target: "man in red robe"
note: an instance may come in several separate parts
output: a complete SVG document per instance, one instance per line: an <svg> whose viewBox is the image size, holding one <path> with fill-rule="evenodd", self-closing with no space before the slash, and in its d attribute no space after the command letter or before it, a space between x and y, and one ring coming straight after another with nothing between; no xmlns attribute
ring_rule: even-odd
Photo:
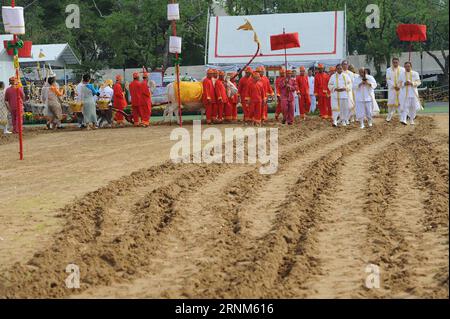
<svg viewBox="0 0 450 319"><path fill-rule="evenodd" d="M280 83L280 90L282 107L283 117L283 124L287 123L288 125L292 125L294 121L295 103L295 98L294 93L296 92L297 88L296 80L293 76L293 71L289 69L286 73L286 77L283 82Z"/></svg>
<svg viewBox="0 0 450 319"><path fill-rule="evenodd" d="M122 85L122 78L119 74L116 77L116 82L114 86L113 87L113 107L118 110L123 111L126 107L128 103L127 103ZM115 115L114 119L117 124L121 126L124 126L124 117L122 113L118 112Z"/></svg>
<svg viewBox="0 0 450 319"><path fill-rule="evenodd" d="M278 122L279 116L282 112L281 99L281 91L280 84L285 81L286 71L284 68L281 68L280 71L280 75L276 80L275 85L277 93L277 105L275 114L275 118Z"/></svg>
<svg viewBox="0 0 450 319"><path fill-rule="evenodd" d="M302 119L306 119L306 114L310 112L311 101L309 93L309 80L307 75L306 74L306 70L304 66L300 66L300 75L296 78L298 90L299 100L300 115Z"/></svg>
<svg viewBox="0 0 450 319"><path fill-rule="evenodd" d="M233 122L237 121L238 117L237 116L237 111L238 95L237 93L232 96L228 98L228 102L225 106L225 120L228 121L233 121ZM230 81L237 89L236 77L237 73L234 72L227 75L230 77ZM226 86L227 93L228 95L229 90L228 86L227 88Z"/></svg>
<svg viewBox="0 0 450 319"><path fill-rule="evenodd" d="M213 82L213 77L215 73L215 70L211 69L210 68L207 72L207 76L203 81L203 103L205 107L206 113L206 120L207 124L211 124L213 120L213 109L215 108L216 100L215 90Z"/></svg>
<svg viewBox="0 0 450 319"><path fill-rule="evenodd" d="M253 123L257 126L260 126L262 121L263 111L266 95L266 91L264 87L264 84L262 80L259 72L254 72L250 81L249 87L248 89L250 98L249 103L250 107L249 114L252 118Z"/></svg>
<svg viewBox="0 0 450 319"><path fill-rule="evenodd" d="M314 93L317 98L320 115L323 119L329 119L331 116L331 104L329 90L328 88L329 76L328 74L324 72L324 68L323 64L319 64L318 68L318 72L315 77L315 84Z"/></svg>
<svg viewBox="0 0 450 319"><path fill-rule="evenodd" d="M266 71L264 67L265 66L261 66L257 68L257 72L259 73L261 77L261 81L264 87L265 91L265 99L263 107L262 120L262 121L266 121L268 118L268 101L269 97L273 97L274 96L274 92L271 86L271 84L269 78L264 75Z"/></svg>
<svg viewBox="0 0 450 319"><path fill-rule="evenodd" d="M24 121L19 116L19 109L23 115L23 108L24 110L23 103L25 99L24 91L21 85L18 90L16 87L17 80L15 77L11 77L9 80L10 87L5 91L5 95L4 100L6 103L7 107L11 114L12 123L13 127L13 133L18 135L19 131L19 126L21 121Z"/></svg>
<svg viewBox="0 0 450 319"><path fill-rule="evenodd" d="M139 73L135 72L134 74L133 72L133 81L130 83L129 88L131 98L132 114L134 122L134 126L137 127L141 125L141 121L143 114L142 116L141 112L142 86L139 80Z"/></svg>
<svg viewBox="0 0 450 319"><path fill-rule="evenodd" d="M223 117L225 106L228 105L228 99L226 90L224 82L225 80L225 74L222 70L218 72L219 77L216 82L215 85L215 92L217 100L216 105L217 111L217 115L216 119L218 123L222 123L223 121Z"/></svg>
<svg viewBox="0 0 450 319"><path fill-rule="evenodd" d="M142 126L145 127L149 127L150 125L151 110L152 108L151 93L148 83L148 78L149 74L145 71L143 74L143 80L141 83L141 98L140 113L142 117Z"/></svg>
<svg viewBox="0 0 450 319"><path fill-rule="evenodd" d="M248 89L251 83L252 79L251 77L253 72L251 68L247 67L245 70L245 77L241 78L239 82L238 92L243 110L244 116L244 122L251 122L252 118L249 113L250 109L249 105L250 99Z"/></svg>

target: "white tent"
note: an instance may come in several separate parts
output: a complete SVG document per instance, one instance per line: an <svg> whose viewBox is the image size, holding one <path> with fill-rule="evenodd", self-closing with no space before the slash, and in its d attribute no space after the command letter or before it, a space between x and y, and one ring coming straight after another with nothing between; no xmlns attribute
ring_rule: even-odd
<svg viewBox="0 0 450 319"><path fill-rule="evenodd" d="M64 70L64 74L67 65L71 65L80 64L80 61L71 48L66 42L65 44L57 44L35 45L33 44L30 58L18 58L22 69L28 67L35 68L39 64L43 69L44 63L51 66L53 68L60 68ZM8 55L4 48L3 41L9 41L13 39L13 35L0 35L1 46L0 49L0 81L4 81L15 74L12 57Z"/></svg>
<svg viewBox="0 0 450 319"><path fill-rule="evenodd" d="M237 30L248 19L257 33L261 43L261 54L254 60L254 65L280 65L285 63L284 51L271 51L270 44L270 36L283 33L283 28L286 33L299 32L301 48L288 49L288 61L291 66L312 66L319 62L328 65L335 65L346 57L346 24L345 11L336 11L334 12L300 13L245 16L231 16L211 17L209 22L208 51L208 64L225 67L239 67L247 63L256 52L256 45L253 39L253 32Z"/></svg>
<svg viewBox="0 0 450 319"><path fill-rule="evenodd" d="M22 66L27 67L34 67L38 63L45 63L49 64L53 67L58 67L63 68L69 65L73 65L82 63L74 53L69 44L65 43L66 44L57 44L35 45L33 43L32 50L32 54L30 58L20 58L19 60Z"/></svg>

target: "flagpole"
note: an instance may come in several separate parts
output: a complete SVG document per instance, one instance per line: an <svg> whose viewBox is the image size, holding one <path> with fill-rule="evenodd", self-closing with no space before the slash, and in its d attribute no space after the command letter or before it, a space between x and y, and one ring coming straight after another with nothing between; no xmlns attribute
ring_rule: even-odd
<svg viewBox="0 0 450 319"><path fill-rule="evenodd" d="M180 81L180 75L179 58L179 54L175 52L176 63L175 61L175 66L177 91L178 109L180 121L180 127L182 127L182 106L181 102ZM172 34L175 38L177 35L176 20L172 20L171 24L172 26ZM177 2L175 0L171 0L171 3L174 4Z"/></svg>
<svg viewBox="0 0 450 319"><path fill-rule="evenodd" d="M16 101L18 110L17 111L18 113L17 118L18 116L19 142L19 150L20 160L24 160L23 147L23 115L22 108L20 104L21 97L20 96L20 90L21 84L19 70L19 58L18 49L17 46L14 50L14 64L16 72L15 73L17 83L15 84L16 88ZM13 38L14 45L15 43L16 45L19 41L18 35L14 33ZM15 0L11 0L11 7L14 8L15 6Z"/></svg>
<svg viewBox="0 0 450 319"><path fill-rule="evenodd" d="M285 36L285 28L283 28L283 39L284 45L285 61L285 66L286 72L288 68L287 55L286 39Z"/></svg>
<svg viewBox="0 0 450 319"><path fill-rule="evenodd" d="M411 40L409 47L409 60L407 61L411 62L411 58L412 48L412 42Z"/></svg>

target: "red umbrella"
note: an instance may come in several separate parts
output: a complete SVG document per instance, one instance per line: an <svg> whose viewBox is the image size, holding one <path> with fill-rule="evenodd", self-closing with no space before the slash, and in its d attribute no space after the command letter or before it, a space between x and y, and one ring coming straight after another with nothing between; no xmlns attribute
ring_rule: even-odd
<svg viewBox="0 0 450 319"><path fill-rule="evenodd" d="M293 48L297 48L301 47L298 32L292 33L287 33L283 29L283 33L278 35L274 35L270 37L271 43L271 50L274 51L279 50L283 50L284 48L285 56L285 66L287 70L287 49Z"/></svg>
<svg viewBox="0 0 450 319"><path fill-rule="evenodd" d="M300 47L299 34L297 33L283 33L285 34L275 35L271 36L270 40L271 42L271 49L272 51L281 50L292 48L296 48Z"/></svg>
<svg viewBox="0 0 450 319"><path fill-rule="evenodd" d="M427 39L427 26L425 25L413 24L400 24L397 28L397 34L401 42L402 41L410 42L410 45L409 60L411 60L411 52L412 42L425 42Z"/></svg>

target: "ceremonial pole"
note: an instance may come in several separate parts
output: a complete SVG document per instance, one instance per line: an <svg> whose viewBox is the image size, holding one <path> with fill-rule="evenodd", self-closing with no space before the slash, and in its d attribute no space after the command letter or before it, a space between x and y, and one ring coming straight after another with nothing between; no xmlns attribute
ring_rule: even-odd
<svg viewBox="0 0 450 319"><path fill-rule="evenodd" d="M19 70L20 67L19 62L19 56L18 49L24 44L19 43L19 39L17 34L14 34L13 37L14 60L14 66L16 71L15 73L16 81L15 86L16 84L16 91L17 99L16 101L18 109L17 111L18 113L17 115L19 123L18 122L19 130L19 150L20 160L24 160L23 145L23 115L22 108L23 104L20 103L21 99L20 92L21 84ZM15 6L15 0L11 0L11 7L14 8Z"/></svg>
<svg viewBox="0 0 450 319"><path fill-rule="evenodd" d="M254 42L257 43L257 49L254 55L253 56L245 66L239 70L239 72L232 77L231 80L233 80L241 75L247 67L251 65L251 64L256 58L259 54L260 53L261 45L258 36L251 23L248 19L245 19L246 23L238 28L237 30L252 31L254 34Z"/></svg>
<svg viewBox="0 0 450 319"><path fill-rule="evenodd" d="M177 94L178 108L180 123L180 127L182 127L182 105L181 101L180 82L180 59L179 54L181 51L181 41L180 44L180 48L175 50L175 66L176 78ZM173 39L179 39L177 36L177 32L176 21L178 17L179 20L179 8L176 8L176 12L170 12L171 10L169 6L168 15L168 19L171 20L172 32ZM175 5L177 4L175 0L170 0L170 4ZM171 13L175 14L173 15L175 16L171 17Z"/></svg>
<svg viewBox="0 0 450 319"><path fill-rule="evenodd" d="M285 28L283 28L283 36L284 48L285 64L285 69L287 73L288 67L287 50L286 40L285 36L286 32L285 33Z"/></svg>

